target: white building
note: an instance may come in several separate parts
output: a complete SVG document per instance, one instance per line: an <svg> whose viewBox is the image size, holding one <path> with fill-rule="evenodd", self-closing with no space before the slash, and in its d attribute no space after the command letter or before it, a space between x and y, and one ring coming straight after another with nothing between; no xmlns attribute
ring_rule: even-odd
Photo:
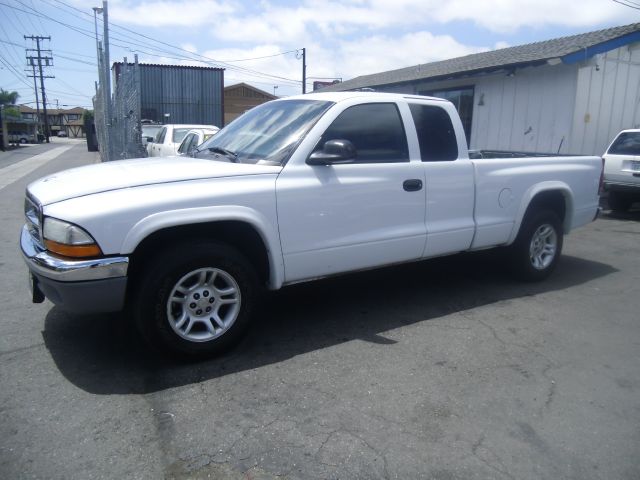
<svg viewBox="0 0 640 480"><path fill-rule="evenodd" d="M552 152L601 155L615 134L624 128L640 128L640 23L492 51L375 74L362 76L326 88L321 91L337 91L368 88L378 91L439 96L450 100L458 107L471 149L512 150L527 152Z"/></svg>

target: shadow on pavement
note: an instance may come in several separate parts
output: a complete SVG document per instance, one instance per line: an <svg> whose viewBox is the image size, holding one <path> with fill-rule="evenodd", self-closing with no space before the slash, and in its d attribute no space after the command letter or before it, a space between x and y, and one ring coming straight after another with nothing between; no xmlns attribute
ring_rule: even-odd
<svg viewBox="0 0 640 480"><path fill-rule="evenodd" d="M569 256L563 256L555 273L545 282L533 284L516 283L498 266L502 258L495 251L460 255L292 286L270 295L256 316L251 331L237 348L224 356L200 363L183 364L161 358L149 352L133 335L133 330L120 315L75 316L55 307L47 314L43 335L45 344L62 374L77 387L94 394L143 394L199 382L284 361L292 357L354 340L385 344L393 349L396 342L384 337L384 332L406 325L437 319L446 315L501 301L569 288L618 271L609 265Z"/></svg>
<svg viewBox="0 0 640 480"><path fill-rule="evenodd" d="M636 208L630 210L626 212L621 212L605 211L601 214L599 218L605 220L623 220L640 222L640 209Z"/></svg>

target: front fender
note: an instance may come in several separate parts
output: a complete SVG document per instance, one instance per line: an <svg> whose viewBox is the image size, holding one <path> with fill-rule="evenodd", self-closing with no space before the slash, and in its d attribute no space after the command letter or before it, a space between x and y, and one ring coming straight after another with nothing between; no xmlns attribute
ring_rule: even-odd
<svg viewBox="0 0 640 480"><path fill-rule="evenodd" d="M120 251L124 254L130 254L147 237L157 231L173 227L202 223L209 223L219 221L239 221L248 223L258 232L266 246L270 269L269 288L274 289L279 289L284 280L284 266L278 233L274 225L272 225L264 215L248 207L223 205L219 206L199 207L165 211L153 214L139 220L129 231L121 244Z"/></svg>

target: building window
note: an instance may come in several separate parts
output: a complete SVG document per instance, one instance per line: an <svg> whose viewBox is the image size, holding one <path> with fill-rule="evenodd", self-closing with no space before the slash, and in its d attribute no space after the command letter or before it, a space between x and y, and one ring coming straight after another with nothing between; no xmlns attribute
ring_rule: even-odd
<svg viewBox="0 0 640 480"><path fill-rule="evenodd" d="M419 94L441 98L448 100L454 104L460 116L468 145L470 144L473 109L474 88L473 85L468 87L460 87L453 89L440 90L420 91Z"/></svg>

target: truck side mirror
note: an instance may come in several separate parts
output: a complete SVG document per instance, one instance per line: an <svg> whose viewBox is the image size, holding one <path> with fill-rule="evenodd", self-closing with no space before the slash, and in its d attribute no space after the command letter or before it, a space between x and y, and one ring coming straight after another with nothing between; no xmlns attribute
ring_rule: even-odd
<svg viewBox="0 0 640 480"><path fill-rule="evenodd" d="M154 137L148 136L147 138L146 136L147 143L153 143L154 139Z"/></svg>
<svg viewBox="0 0 640 480"><path fill-rule="evenodd" d="M335 139L325 142L322 149L314 152L310 155L306 162L309 165L327 165L351 163L357 157L357 153L355 147L349 140L341 139Z"/></svg>

